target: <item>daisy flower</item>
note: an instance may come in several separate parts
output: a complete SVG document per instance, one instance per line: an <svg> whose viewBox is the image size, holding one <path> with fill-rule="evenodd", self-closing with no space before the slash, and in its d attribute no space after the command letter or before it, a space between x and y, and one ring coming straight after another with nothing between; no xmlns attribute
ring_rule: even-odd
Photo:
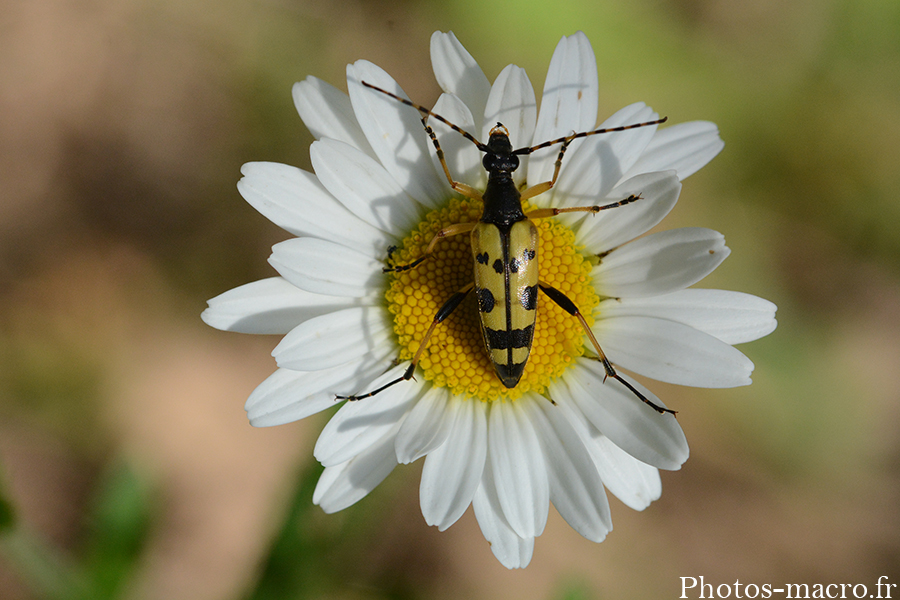
<svg viewBox="0 0 900 600"><path fill-rule="evenodd" d="M325 467L312 499L327 512L339 511L363 499L397 466L425 457L419 492L425 522L444 531L471 506L494 555L508 569L527 566L551 505L582 536L600 543L612 528L606 489L638 511L662 493L658 469L677 470L688 457L687 441L673 414L658 412L626 386L626 382L656 406L666 405L626 372L685 386L723 388L749 384L753 363L732 345L760 338L775 329L774 304L739 292L689 288L715 269L730 254L721 234L705 228L686 228L647 234L675 206L682 180L709 162L724 147L713 122L690 122L663 128L652 126L576 139L568 148L555 187L526 201L525 210L604 205L637 195L641 199L597 214L571 213L538 220L540 279L574 301L624 382L608 377L579 321L545 296L539 302L530 357L518 384L508 389L499 381L484 346L475 299L469 296L433 333L416 366L415 377L358 401L344 402L321 432L313 454ZM374 64L361 60L347 67L348 95L313 77L294 85L293 96L299 114L316 139L310 150L313 173L275 163L246 163L237 189L254 208L296 237L275 245L269 261L279 276L244 285L210 300L203 321L221 330L285 336L272 353L279 368L250 395L245 407L252 425L267 426L296 421L337 405L336 397L369 392L403 376L442 304L472 281L473 257L467 234L443 238L421 267L385 274L384 266L408 264L421 256L437 231L450 225L480 219L481 201L453 193L418 111L364 85L362 81L406 98L396 81ZM593 50L583 32L561 39L552 58L539 108L526 72L511 64L491 83L453 34L437 32L431 38L432 69L443 92L432 110L483 142L498 122L507 128L514 149L597 128L598 80ZM453 178L482 191L487 180L481 153L473 143L434 118L429 118ZM514 178L519 188L551 180L559 144L522 157ZM598 125L607 128L655 120L659 115L641 102L623 108Z"/></svg>

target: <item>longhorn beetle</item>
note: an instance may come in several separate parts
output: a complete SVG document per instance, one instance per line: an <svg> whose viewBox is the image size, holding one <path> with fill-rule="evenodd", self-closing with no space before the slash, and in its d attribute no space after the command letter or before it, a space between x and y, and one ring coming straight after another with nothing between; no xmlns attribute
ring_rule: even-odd
<svg viewBox="0 0 900 600"><path fill-rule="evenodd" d="M529 147L513 149L506 128L499 122L490 130L488 144L481 143L472 135L431 110L362 80L362 85L420 111L424 128L432 142L445 175L453 190L470 199L483 201L483 212L480 221L453 224L437 232L419 258L407 264L383 268L383 272L400 272L415 268L428 258L440 239L469 232L474 260L474 281L452 295L438 311L404 374L375 390L361 395L337 396L340 400L357 400L370 397L397 383L411 379L417 364L435 328L451 314L471 291L475 291L484 343L497 375L505 387L512 388L519 382L530 353L536 318L538 289L580 322L606 372L606 377L614 377L640 399L661 414L677 412L653 403L619 375L604 353L579 309L564 293L540 280L537 257L540 236L533 220L571 212L596 213L626 205L640 199L640 194L600 206L537 209L524 213L521 202L550 190L555 185L567 147L576 139L599 134L621 131L663 123L666 118L622 126L575 133ZM453 179L434 131L428 124L427 117L433 117L472 142L484 155L482 163L489 175L484 193ZM513 173L519 165L519 157L561 143L551 180L530 186L520 192L513 181Z"/></svg>

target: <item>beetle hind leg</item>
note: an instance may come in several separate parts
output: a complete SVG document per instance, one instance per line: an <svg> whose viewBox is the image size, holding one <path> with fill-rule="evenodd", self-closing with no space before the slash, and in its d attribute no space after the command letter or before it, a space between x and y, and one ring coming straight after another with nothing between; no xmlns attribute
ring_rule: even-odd
<svg viewBox="0 0 900 600"><path fill-rule="evenodd" d="M541 282L538 287L552 300L564 310L578 319L598 355L598 359L603 365L606 372L606 377L612 377L621 383L639 399L661 414L669 413L675 415L677 411L660 406L648 399L632 385L619 375L601 348L597 340L577 306L563 293L553 287Z"/></svg>

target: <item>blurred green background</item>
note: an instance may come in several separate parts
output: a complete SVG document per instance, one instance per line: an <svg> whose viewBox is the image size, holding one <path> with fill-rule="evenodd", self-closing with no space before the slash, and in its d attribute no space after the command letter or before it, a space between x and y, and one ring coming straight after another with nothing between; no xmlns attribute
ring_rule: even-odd
<svg viewBox="0 0 900 600"><path fill-rule="evenodd" d="M0 8L0 599L161 599L676 598L683 578L703 576L708 583L862 583L873 588L880 575L900 584L900 200L900 3L895 0L664 0L556 2L459 0L424 1L2 0ZM680 472L663 473L663 498L640 514L611 499L615 529L602 545L585 542L554 513L526 571L508 572L494 560L470 512L444 534L426 526L418 508L418 464L398 470L368 498L338 515L326 516L310 500L318 472L310 451L325 417L271 429L251 429L241 408L249 392L273 370L273 338L217 333L198 319L208 297L272 273L265 260L272 244L288 237L245 204L235 189L241 163L268 159L309 168L309 134L291 105L291 84L312 74L344 89L344 65L364 57L388 70L412 98L429 105L439 94L430 69L429 38L434 30L453 30L492 79L511 61L526 68L538 93L559 37L583 29L596 50L601 87L600 118L641 99L673 121L715 120L727 145L721 156L686 181L679 204L664 226L706 226L723 232L734 254L701 286L742 290L777 303L779 326L772 336L742 347L757 366L751 388L710 391L651 385L678 413L693 454Z"/></svg>

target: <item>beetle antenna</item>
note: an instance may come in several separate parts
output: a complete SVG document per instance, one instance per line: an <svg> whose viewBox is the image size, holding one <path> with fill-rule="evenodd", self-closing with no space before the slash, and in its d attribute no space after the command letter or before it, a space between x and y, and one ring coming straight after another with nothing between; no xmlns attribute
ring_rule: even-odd
<svg viewBox="0 0 900 600"><path fill-rule="evenodd" d="M362 85L369 88L384 94L402 103L414 108L424 115L433 117L457 132L477 146L480 151L485 152L489 151L487 145L477 140L474 136L440 115L423 106L401 97L393 93L371 84L365 81L361 81Z"/></svg>
<svg viewBox="0 0 900 600"><path fill-rule="evenodd" d="M604 133L616 132L648 126L660 124L666 122L667 116L656 120L627 125L609 128L604 128L572 134L567 136L544 142L535 146L521 148L513 151L512 155L525 155L530 154L534 151L562 143L567 145L576 139Z"/></svg>

